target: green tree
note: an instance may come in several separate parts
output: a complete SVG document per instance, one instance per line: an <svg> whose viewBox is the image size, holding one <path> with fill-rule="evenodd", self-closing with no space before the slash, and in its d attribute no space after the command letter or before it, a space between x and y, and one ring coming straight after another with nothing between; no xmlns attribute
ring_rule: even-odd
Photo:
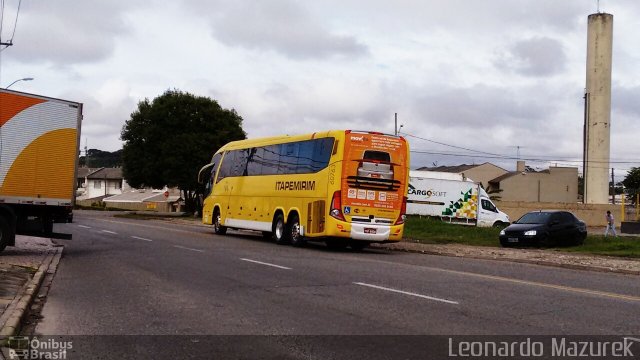
<svg viewBox="0 0 640 360"><path fill-rule="evenodd" d="M627 198L632 201L635 201L637 194L640 193L640 167L632 167L628 172L625 178L622 182L625 188L627 194Z"/></svg>
<svg viewBox="0 0 640 360"><path fill-rule="evenodd" d="M161 188L165 186L178 187L182 192L187 211L192 212L196 210L196 197L203 190L197 182L197 175L200 168L208 163L216 150L229 141L245 139L246 135L242 128L242 118L234 110L223 109L216 101L206 97L197 96L177 90L170 90L150 101L146 99L138 103L138 107L124 125L120 136L124 142L122 154L123 164L123 176L132 187L146 187Z"/></svg>
<svg viewBox="0 0 640 360"><path fill-rule="evenodd" d="M96 149L88 149L86 156L80 156L79 161L79 166L84 166L96 168L103 167L118 167L122 166L122 150L118 150L113 152L104 151Z"/></svg>

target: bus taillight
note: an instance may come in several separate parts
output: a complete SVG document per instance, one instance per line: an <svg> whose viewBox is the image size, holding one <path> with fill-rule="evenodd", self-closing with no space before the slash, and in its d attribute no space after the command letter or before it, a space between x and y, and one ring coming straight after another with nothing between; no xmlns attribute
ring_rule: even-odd
<svg viewBox="0 0 640 360"><path fill-rule="evenodd" d="M335 218L342 221L346 221L342 213L341 206L341 191L337 190L339 191L335 191L332 198L330 211L330 215Z"/></svg>
<svg viewBox="0 0 640 360"><path fill-rule="evenodd" d="M395 225L400 225L404 223L406 219L407 198L406 196L403 196L403 200L402 202L400 214L396 222L395 221Z"/></svg>

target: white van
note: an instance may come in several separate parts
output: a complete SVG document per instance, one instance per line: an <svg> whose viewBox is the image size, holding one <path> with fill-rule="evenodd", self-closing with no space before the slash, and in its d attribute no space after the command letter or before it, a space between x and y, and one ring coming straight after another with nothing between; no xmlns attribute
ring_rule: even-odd
<svg viewBox="0 0 640 360"><path fill-rule="evenodd" d="M464 179L460 174L443 173L424 171L410 171L407 207L407 214L437 217L447 222L469 224L483 227L500 226L507 226L510 222L508 215L498 209L481 186L469 179Z"/></svg>

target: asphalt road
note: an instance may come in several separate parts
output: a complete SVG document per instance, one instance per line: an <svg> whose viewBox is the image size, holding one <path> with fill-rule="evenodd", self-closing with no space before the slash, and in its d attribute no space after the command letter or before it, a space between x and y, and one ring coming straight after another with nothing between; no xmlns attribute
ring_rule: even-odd
<svg viewBox="0 0 640 360"><path fill-rule="evenodd" d="M640 282L637 276L571 270L524 264L372 250L335 252L318 245L299 248L276 245L250 233L231 232L225 236L215 235L209 228L156 221L115 218L108 213L77 211L72 224L56 224L55 232L72 232L73 240L65 242L64 254L35 332L46 335L116 335L91 342L84 336L85 347L101 354L110 343L138 342L137 350L151 348L154 342L168 337L121 337L117 335L189 335L174 339L171 349L183 355L214 338L216 352L243 358L242 354L261 354L260 358L328 358L338 350L363 354L385 358L400 345L424 355L425 339L442 339L447 337L408 337L399 335L629 335L640 334ZM198 335L246 335L204 337ZM295 338L289 335L314 335ZM390 340L397 346L387 346ZM379 347L367 347L377 342Z"/></svg>

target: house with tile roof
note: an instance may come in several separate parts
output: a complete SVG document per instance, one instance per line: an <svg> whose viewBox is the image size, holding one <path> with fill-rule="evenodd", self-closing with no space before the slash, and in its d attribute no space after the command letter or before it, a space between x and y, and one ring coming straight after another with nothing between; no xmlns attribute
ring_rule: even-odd
<svg viewBox="0 0 640 360"><path fill-rule="evenodd" d="M101 198L113 195L117 195L130 189L130 187L123 178L122 168L82 168L78 168L78 190L79 195L77 200L83 200Z"/></svg>
<svg viewBox="0 0 640 360"><path fill-rule="evenodd" d="M450 166L424 167L416 169L418 170L427 171L446 172L459 174L474 181L482 184L485 189L489 186L489 181L505 174L509 173L509 171L490 163L486 162L478 165L474 164L472 165L462 164L464 165Z"/></svg>

